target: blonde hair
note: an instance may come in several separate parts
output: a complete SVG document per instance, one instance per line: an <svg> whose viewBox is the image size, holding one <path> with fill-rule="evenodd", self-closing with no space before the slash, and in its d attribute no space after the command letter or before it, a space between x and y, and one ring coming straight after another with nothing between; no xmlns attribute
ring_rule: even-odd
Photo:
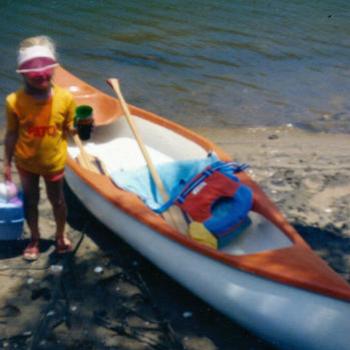
<svg viewBox="0 0 350 350"><path fill-rule="evenodd" d="M27 38L20 42L18 51L20 51L29 47L36 46L42 46L46 47L52 52L53 56L57 59L56 46L54 42L50 37L43 35L39 36L36 36Z"/></svg>

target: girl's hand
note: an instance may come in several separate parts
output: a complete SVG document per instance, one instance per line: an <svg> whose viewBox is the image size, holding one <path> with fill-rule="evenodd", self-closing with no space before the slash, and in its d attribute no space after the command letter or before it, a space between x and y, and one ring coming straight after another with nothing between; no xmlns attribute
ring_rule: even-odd
<svg viewBox="0 0 350 350"><path fill-rule="evenodd" d="M73 127L69 129L69 133L73 136L77 134L78 134L78 132L76 128L74 127Z"/></svg>
<svg viewBox="0 0 350 350"><path fill-rule="evenodd" d="M74 127L69 127L71 128L66 128L64 129L64 133L66 137L71 136L73 136L77 134L77 129Z"/></svg>
<svg viewBox="0 0 350 350"><path fill-rule="evenodd" d="M8 165L8 164L4 166L4 177L5 181L12 181L12 176L11 165Z"/></svg>

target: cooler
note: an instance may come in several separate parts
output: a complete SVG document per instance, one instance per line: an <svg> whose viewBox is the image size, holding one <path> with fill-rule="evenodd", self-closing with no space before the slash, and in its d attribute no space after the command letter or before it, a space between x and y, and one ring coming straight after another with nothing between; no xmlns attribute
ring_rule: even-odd
<svg viewBox="0 0 350 350"><path fill-rule="evenodd" d="M24 218L23 203L21 199L16 197L7 202L0 202L0 240L14 240L22 238Z"/></svg>

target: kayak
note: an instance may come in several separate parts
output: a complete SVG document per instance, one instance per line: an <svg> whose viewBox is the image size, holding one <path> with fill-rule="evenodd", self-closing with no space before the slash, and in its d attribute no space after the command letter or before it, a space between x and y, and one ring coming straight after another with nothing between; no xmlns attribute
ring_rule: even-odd
<svg viewBox="0 0 350 350"><path fill-rule="evenodd" d="M274 203L250 177L245 171L235 173L241 183L249 187L254 195L254 204L249 214L250 224L238 235L222 248L216 249L203 244L185 234L166 221L163 216L150 208L140 193L127 189L114 180L113 174L140 173L147 165L124 115L120 101L81 80L63 68L58 66L55 74L54 83L67 89L72 93L78 105L88 105L93 108L95 125L91 138L84 142L84 152L104 165L101 171L86 167L81 158L82 147L70 140L68 148L68 156L65 177L70 188L91 213L112 231L172 278L210 305L244 327L281 349L350 349L350 285L315 254L294 228L290 225ZM157 168L170 164L205 161L212 155L224 162L232 161L231 157L211 141L172 121L132 105L127 105L152 161Z"/></svg>

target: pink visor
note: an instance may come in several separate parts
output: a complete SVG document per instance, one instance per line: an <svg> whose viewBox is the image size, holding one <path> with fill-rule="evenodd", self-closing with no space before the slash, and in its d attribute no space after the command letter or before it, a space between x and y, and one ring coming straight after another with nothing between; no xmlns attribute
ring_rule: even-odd
<svg viewBox="0 0 350 350"><path fill-rule="evenodd" d="M37 57L26 61L21 64L16 71L18 73L42 73L42 72L47 73L52 72L53 68L57 66L59 66L58 65L57 61L51 58L45 57Z"/></svg>

